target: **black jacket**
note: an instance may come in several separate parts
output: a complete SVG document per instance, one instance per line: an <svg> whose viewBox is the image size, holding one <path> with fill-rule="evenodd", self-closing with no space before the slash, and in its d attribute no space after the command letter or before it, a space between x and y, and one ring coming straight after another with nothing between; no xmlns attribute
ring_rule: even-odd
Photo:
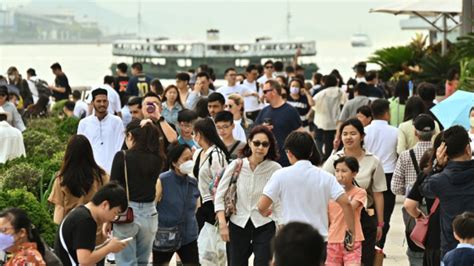
<svg viewBox="0 0 474 266"><path fill-rule="evenodd" d="M457 242L454 237L452 227L452 222L456 216L466 211L474 211L474 160L459 162L450 161L442 172L427 177L421 185L421 192L428 198L433 198L437 197L440 199L441 239L441 247L442 255L455 248L456 248Z"/></svg>

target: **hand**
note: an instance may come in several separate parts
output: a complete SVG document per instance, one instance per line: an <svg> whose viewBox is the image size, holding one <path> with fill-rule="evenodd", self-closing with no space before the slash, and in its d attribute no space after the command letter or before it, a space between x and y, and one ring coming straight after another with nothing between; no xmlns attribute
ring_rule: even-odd
<svg viewBox="0 0 474 266"><path fill-rule="evenodd" d="M227 223L223 222L225 223L219 223L219 230L221 238L223 241L228 242L230 241L229 233L229 229L228 228Z"/></svg>
<svg viewBox="0 0 474 266"><path fill-rule="evenodd" d="M102 226L102 233L104 237L109 237L111 235L112 229L112 224L110 223L104 223Z"/></svg>
<svg viewBox="0 0 474 266"><path fill-rule="evenodd" d="M140 127L142 128L147 124L153 124L153 121L150 119L144 119L140 121Z"/></svg>
<svg viewBox="0 0 474 266"><path fill-rule="evenodd" d="M123 250L128 244L127 242L122 242L121 240L114 238L113 239L112 238L108 244L107 243L107 248L113 253L117 253Z"/></svg>
<svg viewBox="0 0 474 266"><path fill-rule="evenodd" d="M339 148L340 142L341 142L339 137L337 136L336 136L333 142L333 149L336 150Z"/></svg>
<svg viewBox="0 0 474 266"><path fill-rule="evenodd" d="M382 237L383 232L382 229L384 228L380 227L377 227L376 241L380 241Z"/></svg>
<svg viewBox="0 0 474 266"><path fill-rule="evenodd" d="M193 90L198 93L201 93L202 89L202 83L197 81L196 82L194 85L194 86Z"/></svg>
<svg viewBox="0 0 474 266"><path fill-rule="evenodd" d="M272 215L272 209L270 208L261 213L263 215L261 216L268 217L271 215Z"/></svg>
<svg viewBox="0 0 474 266"><path fill-rule="evenodd" d="M443 167L446 165L448 161L448 157L446 153L447 147L444 141L441 144L436 151L436 154L437 166Z"/></svg>
<svg viewBox="0 0 474 266"><path fill-rule="evenodd" d="M273 130L273 125L265 123L261 124L271 131Z"/></svg>

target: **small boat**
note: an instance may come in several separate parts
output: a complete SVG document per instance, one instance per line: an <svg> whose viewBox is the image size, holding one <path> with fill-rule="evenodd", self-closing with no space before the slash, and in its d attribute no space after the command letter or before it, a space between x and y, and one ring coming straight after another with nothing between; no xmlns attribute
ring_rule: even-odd
<svg viewBox="0 0 474 266"><path fill-rule="evenodd" d="M357 33L351 36L351 43L352 47L369 47L372 45L370 39L368 35L363 33Z"/></svg>

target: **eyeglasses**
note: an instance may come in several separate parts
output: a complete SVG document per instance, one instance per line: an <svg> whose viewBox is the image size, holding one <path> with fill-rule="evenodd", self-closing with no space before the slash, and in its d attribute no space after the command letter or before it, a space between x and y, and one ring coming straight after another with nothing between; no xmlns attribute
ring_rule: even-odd
<svg viewBox="0 0 474 266"><path fill-rule="evenodd" d="M186 129L190 129L194 127L193 126L192 124L189 124L181 122L182 123L179 123L180 126Z"/></svg>
<svg viewBox="0 0 474 266"><path fill-rule="evenodd" d="M268 89L270 90L263 90L263 93L266 94L274 90L272 89Z"/></svg>
<svg viewBox="0 0 474 266"><path fill-rule="evenodd" d="M265 148L269 147L270 143L266 141L260 142L262 141L252 141L253 145L256 147L257 147L261 146Z"/></svg>
<svg viewBox="0 0 474 266"><path fill-rule="evenodd" d="M216 128L218 131L225 130L229 129L231 126L232 125L226 125L222 126L216 126Z"/></svg>

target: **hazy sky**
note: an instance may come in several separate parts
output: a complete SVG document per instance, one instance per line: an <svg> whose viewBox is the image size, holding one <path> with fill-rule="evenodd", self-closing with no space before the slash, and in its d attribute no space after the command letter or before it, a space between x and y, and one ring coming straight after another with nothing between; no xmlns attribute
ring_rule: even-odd
<svg viewBox="0 0 474 266"><path fill-rule="evenodd" d="M254 1L220 0L208 0L204 1L194 0L141 0L142 22L141 32L143 36L163 36L182 39L205 39L205 30L212 28L220 29L222 40L248 40L260 36L270 36L276 39L286 39L286 18L288 7L291 13L290 33L292 38L302 38L308 40L348 40L353 33L360 32L369 34L372 40L395 41L402 39L408 40L413 33L400 30L399 21L407 16L396 16L387 14L369 13L370 8L378 7L395 0L334 0L280 1L258 0ZM50 11L55 5L72 11L86 13L90 17L97 20L108 32L136 32L138 28L137 23L139 0L1 0L9 6L16 5L34 3L41 6L47 6ZM112 16L123 19L111 20ZM93 9L94 3L100 7Z"/></svg>

